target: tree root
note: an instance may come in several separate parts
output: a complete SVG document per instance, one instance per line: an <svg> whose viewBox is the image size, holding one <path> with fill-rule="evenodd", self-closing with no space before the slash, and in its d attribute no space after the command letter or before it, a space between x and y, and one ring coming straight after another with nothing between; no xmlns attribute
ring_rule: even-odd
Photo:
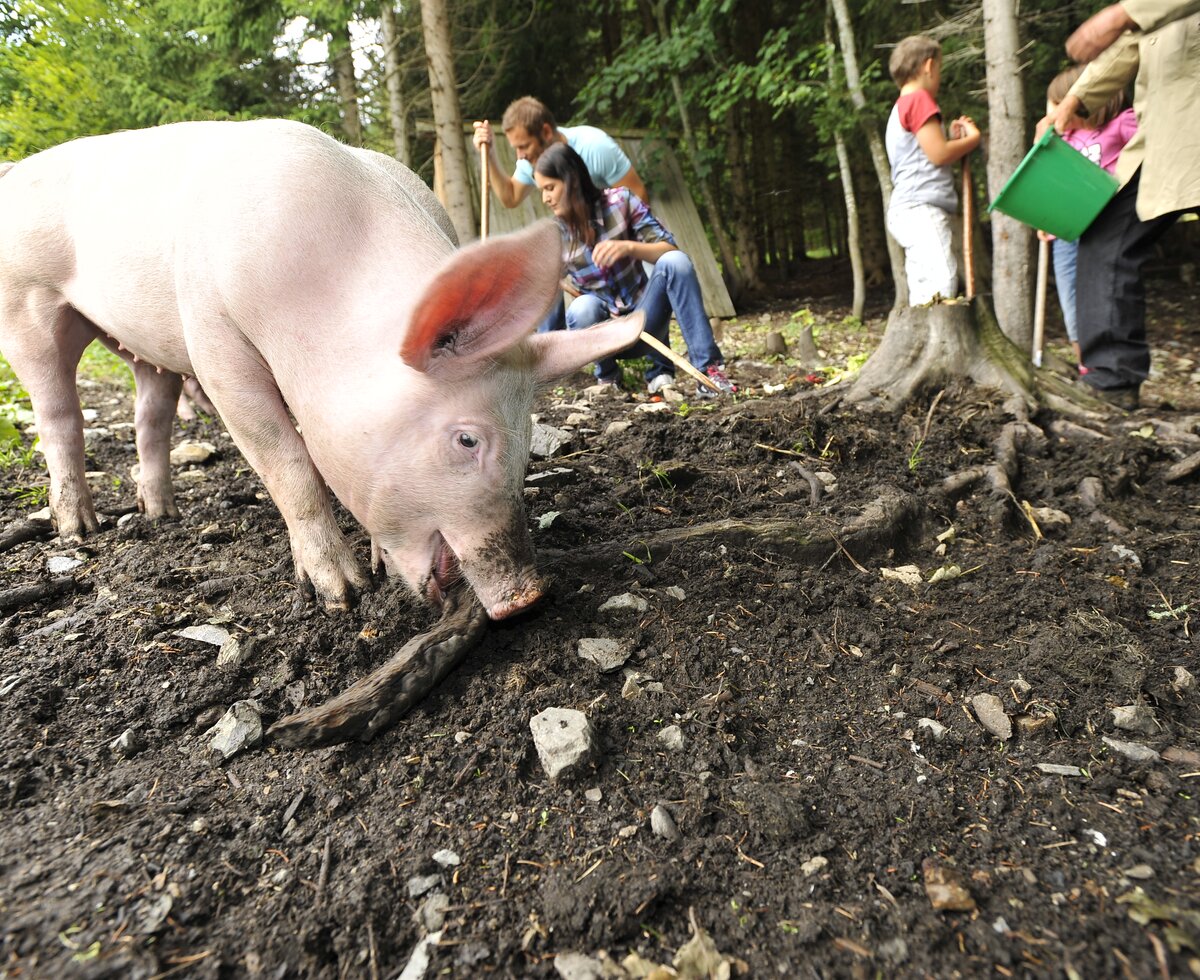
<svg viewBox="0 0 1200 980"><path fill-rule="evenodd" d="M463 584L446 597L442 617L432 628L413 638L388 662L326 703L285 717L270 727L267 734L274 745L286 748L314 748L357 739L365 743L390 727L427 695L466 655L482 636L488 621L486 613L471 589Z"/></svg>
<svg viewBox="0 0 1200 980"><path fill-rule="evenodd" d="M56 533L51 522L46 520L29 519L11 524L0 533L0 553L5 552L22 543L33 540L45 540L53 537Z"/></svg>
<svg viewBox="0 0 1200 980"><path fill-rule="evenodd" d="M14 587L0 592L0 615L25 606L72 591L80 585L71 575L47 581L23 586Z"/></svg>

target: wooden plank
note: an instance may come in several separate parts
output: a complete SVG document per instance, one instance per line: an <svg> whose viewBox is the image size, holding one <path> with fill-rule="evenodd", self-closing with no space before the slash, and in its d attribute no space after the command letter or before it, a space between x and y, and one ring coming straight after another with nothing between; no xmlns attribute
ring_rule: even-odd
<svg viewBox="0 0 1200 980"><path fill-rule="evenodd" d="M681 249L689 255L697 272L706 311L712 317L733 317L736 313L694 202L688 190L676 157L669 145L660 140L614 134L647 186L654 214L672 233ZM516 209L507 209L493 196L489 214L490 235L498 235L516 231L552 213L541 203L540 195L535 192L527 196ZM505 138L497 137L495 148L503 171L510 175L515 169L515 154ZM468 155L475 186L479 188L479 155L473 152ZM472 198L479 208L479 194L472 194Z"/></svg>

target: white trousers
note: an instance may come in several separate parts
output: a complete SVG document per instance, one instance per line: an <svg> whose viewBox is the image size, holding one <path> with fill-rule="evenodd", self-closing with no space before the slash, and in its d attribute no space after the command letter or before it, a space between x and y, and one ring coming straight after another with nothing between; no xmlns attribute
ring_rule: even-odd
<svg viewBox="0 0 1200 980"><path fill-rule="evenodd" d="M947 299L956 296L958 285L958 269L954 251L952 217L948 212L934 205L916 204L889 208L887 219L888 230L905 251L905 262L910 306L928 304L937 294Z"/></svg>

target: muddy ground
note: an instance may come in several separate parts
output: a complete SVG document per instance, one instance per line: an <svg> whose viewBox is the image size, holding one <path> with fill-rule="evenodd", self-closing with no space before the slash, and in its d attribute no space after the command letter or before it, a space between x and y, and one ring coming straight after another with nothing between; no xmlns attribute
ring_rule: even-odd
<svg viewBox="0 0 1200 980"><path fill-rule="evenodd" d="M603 957L670 965L699 926L733 975L764 977L1200 976L1200 696L1194 686L1200 625L1199 477L1172 478L1171 467L1200 447L1196 290L1165 279L1151 294L1157 372L1139 412L1079 431L1042 414L1009 498L994 498L980 481L948 494L945 478L990 460L1008 417L998 396L974 388L924 400L895 415L862 414L811 396L810 367L762 355L765 333L817 317L819 345L834 362L877 341L885 311L874 310L865 329L840 326L847 299L821 293L842 271L814 268L812 278L728 325L724 346L744 397L646 412L644 395L586 401L580 374L539 406L541 420L574 433L557 458L533 460L526 502L541 561L556 578L550 602L533 614L489 627L481 644L411 715L372 742L304 752L257 746L221 761L206 732L235 701L255 701L266 723L344 690L433 620L393 585L338 618L295 604L286 534L275 507L216 422L181 423L178 438L212 442L215 458L178 467L183 519L153 528L133 513L131 395L120 382L91 383L81 396L97 413L88 459L106 528L82 548L43 536L0 554L0 826L0 966L7 977L398 977L469 977L592 977ZM586 712L598 741L594 761L572 780L549 782L533 745L529 719L550 706ZM45 475L38 465L4 471L0 530L25 520ZM607 674L577 655L582 638L616 639L630 659ZM217 666L218 647L177 633L209 623L241 641L233 665ZM8 590L54 581L58 593L24 602ZM644 611L601 612L605 600L631 593ZM344 523L365 561L369 544L348 518ZM917 566L915 582L883 575L900 566Z"/></svg>

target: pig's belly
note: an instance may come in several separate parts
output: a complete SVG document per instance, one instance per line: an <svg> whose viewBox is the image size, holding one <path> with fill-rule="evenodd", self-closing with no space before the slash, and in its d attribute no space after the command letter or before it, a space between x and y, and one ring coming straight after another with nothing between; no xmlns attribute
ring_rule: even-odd
<svg viewBox="0 0 1200 980"><path fill-rule="evenodd" d="M86 289L67 291L67 301L82 315L111 340L140 360L180 374L193 374L182 330L177 305L167 301L151 286L136 294L110 290L102 294Z"/></svg>

